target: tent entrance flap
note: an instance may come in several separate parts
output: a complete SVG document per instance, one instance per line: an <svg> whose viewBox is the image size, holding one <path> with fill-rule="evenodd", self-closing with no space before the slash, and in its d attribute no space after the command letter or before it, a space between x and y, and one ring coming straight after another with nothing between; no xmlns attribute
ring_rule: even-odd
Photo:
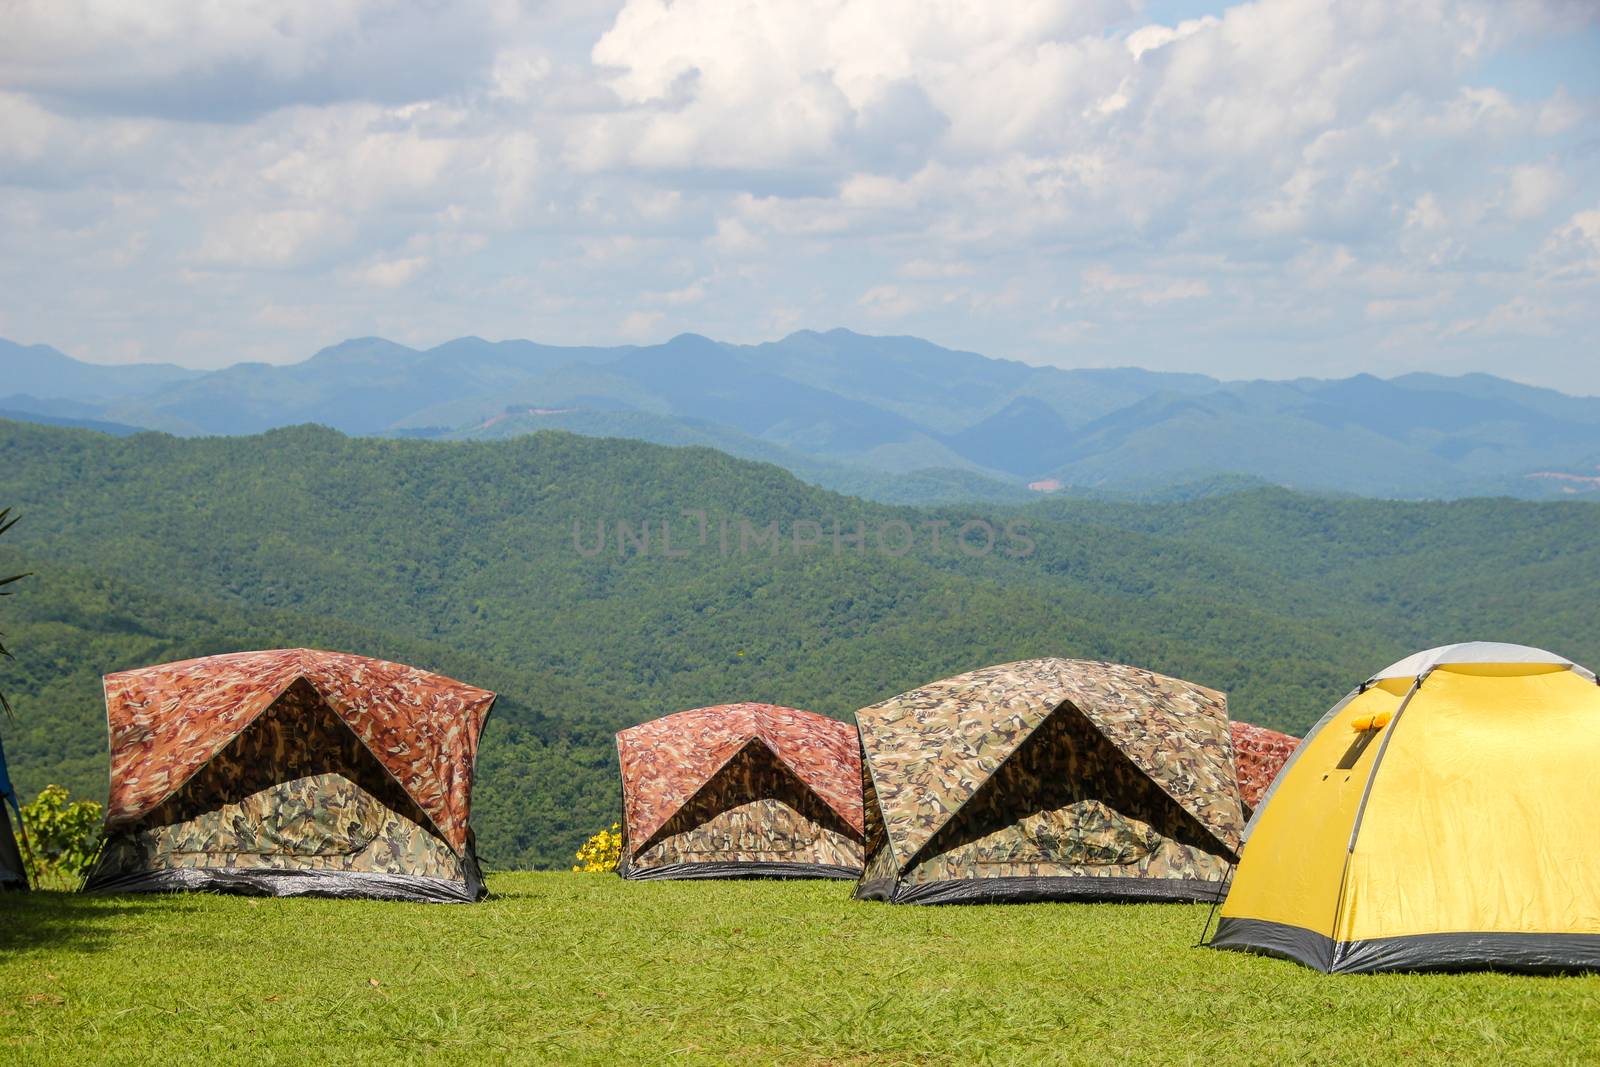
<svg viewBox="0 0 1600 1067"><path fill-rule="evenodd" d="M990 898L1043 899L1050 895L1102 899L1126 896L1147 899L1169 893L1183 899L1200 899L1217 889L1219 841L1073 707L1064 704L1046 718L918 853L904 873L909 884L896 898L904 901ZM914 889L921 883L945 884L945 891ZM995 883L1018 880L1008 888ZM974 882L964 889L952 883ZM1194 883L1186 890L1176 883Z"/></svg>

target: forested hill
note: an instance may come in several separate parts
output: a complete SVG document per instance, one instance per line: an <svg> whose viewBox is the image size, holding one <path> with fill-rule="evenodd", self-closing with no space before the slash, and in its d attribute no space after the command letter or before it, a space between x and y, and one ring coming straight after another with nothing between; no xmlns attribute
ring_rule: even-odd
<svg viewBox="0 0 1600 1067"><path fill-rule="evenodd" d="M34 571L1 606L0 626L18 657L0 670L19 717L3 727L13 772L25 794L52 780L104 796L102 672L238 648L314 645L404 660L500 691L482 753L475 815L486 860L495 865L563 864L584 836L617 812L611 730L683 707L735 700L773 700L837 715L933 678L995 662L1047 654L1124 660L1228 690L1236 717L1301 730L1360 677L1419 647L1475 637L1527 642L1600 664L1600 633L1593 625L1600 542L1600 504L1491 500L1397 504L1254 490L1182 504L1143 505L1057 500L1010 508L917 509L874 504L812 488L780 469L711 451L545 433L485 444L359 439L308 426L237 438L113 437L89 431L0 422L0 499L23 517L0 547L0 572Z"/></svg>

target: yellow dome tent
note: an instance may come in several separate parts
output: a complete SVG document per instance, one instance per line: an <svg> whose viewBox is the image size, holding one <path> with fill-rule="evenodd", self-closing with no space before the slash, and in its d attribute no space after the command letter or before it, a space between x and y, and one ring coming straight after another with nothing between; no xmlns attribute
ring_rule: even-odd
<svg viewBox="0 0 1600 1067"><path fill-rule="evenodd" d="M1539 971L1600 968L1600 747L1600 687L1593 672L1549 652L1512 644L1469 642L1420 652L1371 677L1326 714L1301 743L1246 828L1246 842L1212 946L1284 956L1326 972L1487 968Z"/></svg>

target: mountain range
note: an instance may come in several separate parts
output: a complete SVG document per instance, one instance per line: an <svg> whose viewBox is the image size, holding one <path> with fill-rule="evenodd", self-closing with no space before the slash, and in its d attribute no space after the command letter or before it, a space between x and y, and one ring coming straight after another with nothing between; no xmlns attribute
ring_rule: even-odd
<svg viewBox="0 0 1600 1067"><path fill-rule="evenodd" d="M3 416L128 434L144 428L185 436L249 434L295 424L319 423L352 435L493 440L548 429L677 445L706 445L737 456L775 463L817 485L888 502L1019 501L1044 493L1170 496L1208 485L1273 484L1305 490L1407 498L1600 496L1600 398L1575 397L1486 375L1236 381L1131 368L1065 369L984 357L909 337L874 337L836 330L796 332L776 342L738 346L687 333L653 346L569 347L465 337L423 350L372 337L346 341L293 365L242 363L210 372L157 363L98 367L44 346L0 342L0 412Z"/></svg>

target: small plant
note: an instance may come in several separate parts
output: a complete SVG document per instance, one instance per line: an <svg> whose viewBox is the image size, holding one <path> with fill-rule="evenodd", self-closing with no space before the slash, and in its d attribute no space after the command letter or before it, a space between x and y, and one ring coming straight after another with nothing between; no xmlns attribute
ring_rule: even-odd
<svg viewBox="0 0 1600 1067"><path fill-rule="evenodd" d="M620 823L613 823L609 829L602 829L589 838L575 855L579 863L572 867L573 872L586 873L600 873L615 872L620 860L622 840Z"/></svg>
<svg viewBox="0 0 1600 1067"><path fill-rule="evenodd" d="M46 786L32 802L20 808L26 836L26 861L30 878L37 888L75 889L86 873L97 847L103 806L91 800L71 801L67 788L52 784Z"/></svg>

